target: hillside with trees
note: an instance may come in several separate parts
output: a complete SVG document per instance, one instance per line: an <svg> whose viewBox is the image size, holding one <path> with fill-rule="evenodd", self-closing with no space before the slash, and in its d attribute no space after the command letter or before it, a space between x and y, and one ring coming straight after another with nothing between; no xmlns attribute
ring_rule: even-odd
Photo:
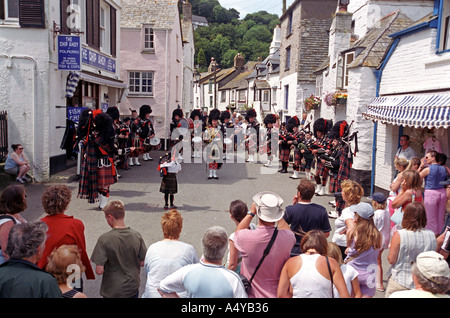
<svg viewBox="0 0 450 318"><path fill-rule="evenodd" d="M240 13L233 8L227 9L221 6L218 0L191 0L193 15L204 16L208 21L210 27L201 27L196 29L194 33L196 51L195 60L195 64L199 66L199 71L202 72L207 70L211 57L214 57L218 63L220 68L227 68L233 66L234 58L237 53L242 53L247 61L255 61L260 57L263 59L268 56L270 44L272 40L273 30L279 22L279 18L277 14L272 14L262 11L246 15L243 19L239 19Z"/></svg>

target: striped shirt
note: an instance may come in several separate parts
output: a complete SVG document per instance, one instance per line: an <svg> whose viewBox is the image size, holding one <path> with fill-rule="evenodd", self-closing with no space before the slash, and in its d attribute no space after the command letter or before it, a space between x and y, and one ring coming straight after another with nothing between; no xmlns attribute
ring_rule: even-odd
<svg viewBox="0 0 450 318"><path fill-rule="evenodd" d="M160 282L159 289L165 293L170 293L174 292L178 293L186 291L189 298L248 298L243 285L239 277L236 273L225 268L219 265L207 264L201 262L196 264L186 265L170 275Z"/></svg>

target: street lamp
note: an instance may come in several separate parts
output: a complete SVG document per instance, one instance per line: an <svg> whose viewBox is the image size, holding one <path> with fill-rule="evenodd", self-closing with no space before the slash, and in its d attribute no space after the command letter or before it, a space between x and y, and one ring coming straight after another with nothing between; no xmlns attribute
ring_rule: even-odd
<svg viewBox="0 0 450 318"><path fill-rule="evenodd" d="M216 75L218 70L221 70L217 67L219 66L213 56L211 59L211 71L214 71L214 108L217 109L217 94L216 79Z"/></svg>
<svg viewBox="0 0 450 318"><path fill-rule="evenodd" d="M201 74L199 73L197 68L195 68L194 73L194 77L196 88L196 93L197 93L199 97L197 97L198 99L198 103L197 107L201 107L201 95L202 93L200 89L201 88L200 83L199 84L201 78Z"/></svg>

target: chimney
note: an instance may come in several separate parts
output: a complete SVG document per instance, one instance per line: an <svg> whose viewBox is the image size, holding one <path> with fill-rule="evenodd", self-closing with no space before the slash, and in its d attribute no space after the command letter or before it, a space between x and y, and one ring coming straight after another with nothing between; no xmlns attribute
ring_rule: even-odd
<svg viewBox="0 0 450 318"><path fill-rule="evenodd" d="M283 4L282 11L283 15L285 13L287 8L286 5L286 0L283 0Z"/></svg>
<svg viewBox="0 0 450 318"><path fill-rule="evenodd" d="M217 70L218 69L218 65L217 62L216 62L214 57L212 57L211 60L211 62L208 68L208 72L211 73Z"/></svg>
<svg viewBox="0 0 450 318"><path fill-rule="evenodd" d="M184 21L192 21L192 6L189 2L189 0L184 0L182 4L183 18Z"/></svg>
<svg viewBox="0 0 450 318"><path fill-rule="evenodd" d="M352 13L345 11L336 12L332 22L329 35L329 45L330 65L334 65L336 58L337 54L342 51L351 47L352 23Z"/></svg>
<svg viewBox="0 0 450 318"><path fill-rule="evenodd" d="M235 56L234 61L234 65L235 69L240 71L243 70L244 70L245 64L245 59L242 54L239 53Z"/></svg>
<svg viewBox="0 0 450 318"><path fill-rule="evenodd" d="M274 28L273 39L270 46L270 54L274 54L281 46L281 30L280 25L277 25L275 29Z"/></svg>

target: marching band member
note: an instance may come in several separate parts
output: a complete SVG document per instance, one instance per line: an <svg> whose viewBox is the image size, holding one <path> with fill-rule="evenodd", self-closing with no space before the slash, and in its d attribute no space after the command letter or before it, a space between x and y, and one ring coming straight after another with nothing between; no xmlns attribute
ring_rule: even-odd
<svg viewBox="0 0 450 318"><path fill-rule="evenodd" d="M221 129L218 124L220 117L221 112L217 109L212 109L209 115L209 124L208 128L204 132L203 138L206 143L205 149L207 157L206 156L209 172L208 179L219 179L216 171L220 169L223 162L222 156L223 150L223 143L221 133Z"/></svg>
<svg viewBox="0 0 450 318"><path fill-rule="evenodd" d="M194 121L194 127L191 138L192 145L193 151L193 157L196 158L201 158L202 148L202 140L201 136L203 131L204 131L203 118L201 110L197 109L196 109L191 112L190 118Z"/></svg>
<svg viewBox="0 0 450 318"><path fill-rule="evenodd" d="M116 148L119 149L119 141L120 121L120 113L117 107L109 107L106 111L106 112L113 120L113 126L115 133L114 143ZM121 166L121 162L122 156L115 155L114 162L116 166L116 167ZM120 178L121 177L118 173L118 177Z"/></svg>
<svg viewBox="0 0 450 318"><path fill-rule="evenodd" d="M178 191L178 187L176 174L181 170L181 164L176 160L171 160L170 154L166 154L166 155L160 158L158 168L157 170L160 171L160 176L162 177L160 189L160 192L164 194L165 205L163 210L174 209L178 208L174 204L174 196ZM170 199L170 207L169 204L169 197Z"/></svg>
<svg viewBox="0 0 450 318"><path fill-rule="evenodd" d="M230 152L233 147L234 131L234 125L232 121L229 119L231 119L231 115L229 111L230 110L226 110L221 112L220 118L221 126L221 131L224 143L223 148L224 153L225 155L223 159L229 160L233 159L231 158L231 154Z"/></svg>
<svg viewBox="0 0 450 318"><path fill-rule="evenodd" d="M142 105L140 108L139 117L140 119L139 124L141 129L140 130L139 138L140 138L143 156L144 161L154 160L150 156L150 152L152 147L150 144L150 139L154 137L155 133L152 123L150 119L150 115L152 111L151 107L148 105Z"/></svg>
<svg viewBox="0 0 450 318"><path fill-rule="evenodd" d="M293 167L293 175L289 177L295 179L300 178L299 174L301 163L302 155L298 146L301 142L301 134L299 130L300 122L297 116L294 116L289 119L286 126L287 129L290 134L290 139L286 142L290 145L290 149L293 149L294 154Z"/></svg>
<svg viewBox="0 0 450 318"><path fill-rule="evenodd" d="M266 148L262 151L267 153L268 162L263 166L270 167L272 166L273 157L272 150L272 138L278 139L276 135L275 137L275 131L274 124L276 123L277 119L276 115L274 114L269 114L265 116L264 120L264 124L266 128L266 135L264 148Z"/></svg>
<svg viewBox="0 0 450 318"><path fill-rule="evenodd" d="M130 141L131 127L130 129L131 118L129 117L125 117L123 121L120 125L119 128L119 132L118 139L119 149L125 149L130 147L131 145ZM128 162L129 154L125 152L120 156L122 167L123 169L127 170L129 169Z"/></svg>
<svg viewBox="0 0 450 318"><path fill-rule="evenodd" d="M255 117L257 116L256 112L253 108L248 110L245 119L247 121L246 138L246 144L248 151L249 157L246 162L257 163L257 155L259 131L260 125Z"/></svg>
<svg viewBox="0 0 450 318"><path fill-rule="evenodd" d="M176 151L180 146L180 153L178 153L177 160L181 160L183 159L181 155L182 148L178 143L183 140L183 136L174 134L175 129L180 127L180 121L184 116L183 111L179 105L178 106L172 113L172 120L170 124L170 135L171 133L170 143L172 150L172 156L174 156L177 151Z"/></svg>
<svg viewBox="0 0 450 318"><path fill-rule="evenodd" d="M286 123L282 123L280 129L280 134L279 143L280 147L279 152L279 159L281 163L281 167L278 171L278 172L283 173L287 173L287 172L289 161L291 146L292 145L287 142L293 139L290 132L288 131Z"/></svg>
<svg viewBox="0 0 450 318"><path fill-rule="evenodd" d="M325 191L328 175L328 170L320 160L319 155L329 148L330 141L327 134L333 124L331 120L327 120L322 118L318 118L314 123L313 128L316 139L312 152L316 157L316 171L314 176L317 186L316 190L316 194L320 196L325 195Z"/></svg>
<svg viewBox="0 0 450 318"><path fill-rule="evenodd" d="M312 153L312 147L315 141L313 137L313 135L311 131L308 130L304 132L305 136L305 138L299 146L301 152L305 161L305 175L307 180L311 180L311 174L310 170L314 159L314 155Z"/></svg>

